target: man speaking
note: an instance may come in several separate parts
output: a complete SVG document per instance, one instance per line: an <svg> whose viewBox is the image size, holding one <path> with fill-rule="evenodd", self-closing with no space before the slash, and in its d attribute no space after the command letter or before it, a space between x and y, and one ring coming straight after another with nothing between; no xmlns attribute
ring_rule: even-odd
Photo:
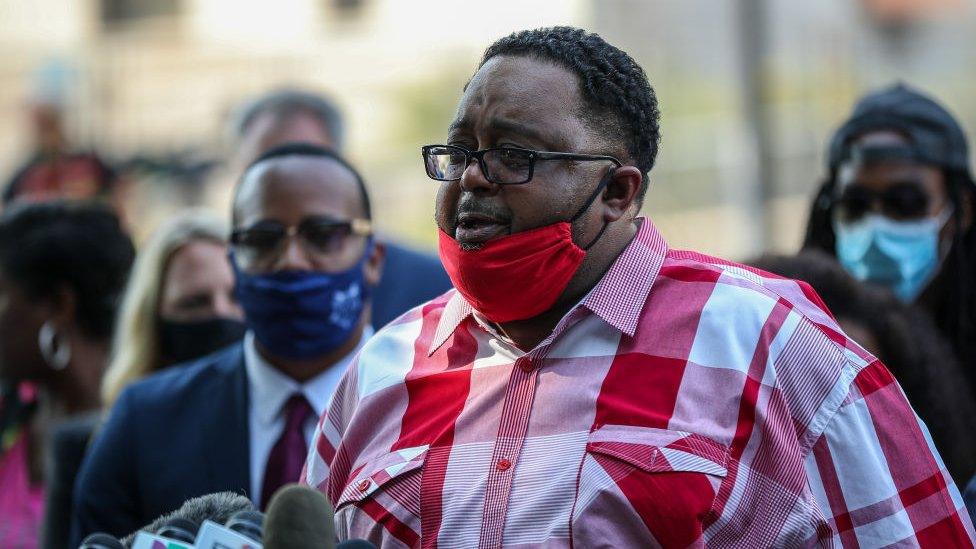
<svg viewBox="0 0 976 549"><path fill-rule="evenodd" d="M423 147L427 175L440 182L436 208L441 257L456 289L418 308L380 332L360 350L322 420L306 465L305 482L325 491L335 505L339 537L364 538L382 547L566 547L886 545L969 546L974 534L960 496L915 414L886 368L843 334L807 287L692 252L670 250L649 219L638 216L659 138L657 101L643 71L627 54L583 30L561 27L516 33L493 44L465 89L445 144Z"/></svg>

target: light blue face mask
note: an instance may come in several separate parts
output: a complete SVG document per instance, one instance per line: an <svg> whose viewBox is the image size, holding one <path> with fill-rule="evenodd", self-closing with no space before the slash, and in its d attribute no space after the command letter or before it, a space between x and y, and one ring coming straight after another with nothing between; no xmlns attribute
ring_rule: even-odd
<svg viewBox="0 0 976 549"><path fill-rule="evenodd" d="M941 262L939 233L951 215L951 208L945 208L939 215L916 221L896 221L879 214L870 214L852 224L834 220L837 259L855 278L889 287L901 301L911 302L918 296L935 274Z"/></svg>

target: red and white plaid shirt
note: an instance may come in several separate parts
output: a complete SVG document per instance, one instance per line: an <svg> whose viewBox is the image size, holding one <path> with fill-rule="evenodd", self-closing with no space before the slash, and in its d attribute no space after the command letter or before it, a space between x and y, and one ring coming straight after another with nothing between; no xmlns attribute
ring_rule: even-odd
<svg viewBox="0 0 976 549"><path fill-rule="evenodd" d="M412 311L375 335L349 369L320 425L302 479L326 493L335 506L339 538L363 538L381 547L655 547L884 546L971 547L975 533L960 495L919 419L885 366L845 336L807 285L693 253L670 250L648 219L643 219L638 235L584 300L565 316L548 338L526 354L482 322L463 298L453 291Z"/></svg>

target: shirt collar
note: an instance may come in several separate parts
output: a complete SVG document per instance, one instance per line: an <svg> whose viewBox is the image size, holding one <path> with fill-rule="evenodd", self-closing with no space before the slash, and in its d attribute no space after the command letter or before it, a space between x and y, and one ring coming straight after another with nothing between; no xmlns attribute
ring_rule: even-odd
<svg viewBox="0 0 976 549"><path fill-rule="evenodd" d="M270 427L278 417L287 399L296 392L302 393L318 417L324 413L341 378L350 363L375 330L370 326L366 326L356 348L335 362L332 366L304 383L300 383L286 375L270 364L258 351L256 347L253 332L247 331L244 341L245 367L248 379L250 395L250 404L257 413L258 420L263 427Z"/></svg>
<svg viewBox="0 0 976 549"><path fill-rule="evenodd" d="M640 224L637 234L631 242L617 258L603 277L582 301L580 304L599 316L612 326L629 336L634 335L644 305L663 264L668 248L666 243L651 221L642 215L636 219ZM456 290L445 306L428 351L428 356L434 353L454 332L461 323L473 313L473 307Z"/></svg>

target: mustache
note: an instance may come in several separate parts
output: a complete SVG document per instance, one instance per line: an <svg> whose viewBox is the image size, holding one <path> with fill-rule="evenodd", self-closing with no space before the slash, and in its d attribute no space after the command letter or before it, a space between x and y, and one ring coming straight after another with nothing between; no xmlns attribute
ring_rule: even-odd
<svg viewBox="0 0 976 549"><path fill-rule="evenodd" d="M463 214L478 214L487 217L504 224L510 224L512 217L511 212L505 208L500 207L492 203L480 201L471 194L460 199L451 221L454 226L457 226L459 217Z"/></svg>

